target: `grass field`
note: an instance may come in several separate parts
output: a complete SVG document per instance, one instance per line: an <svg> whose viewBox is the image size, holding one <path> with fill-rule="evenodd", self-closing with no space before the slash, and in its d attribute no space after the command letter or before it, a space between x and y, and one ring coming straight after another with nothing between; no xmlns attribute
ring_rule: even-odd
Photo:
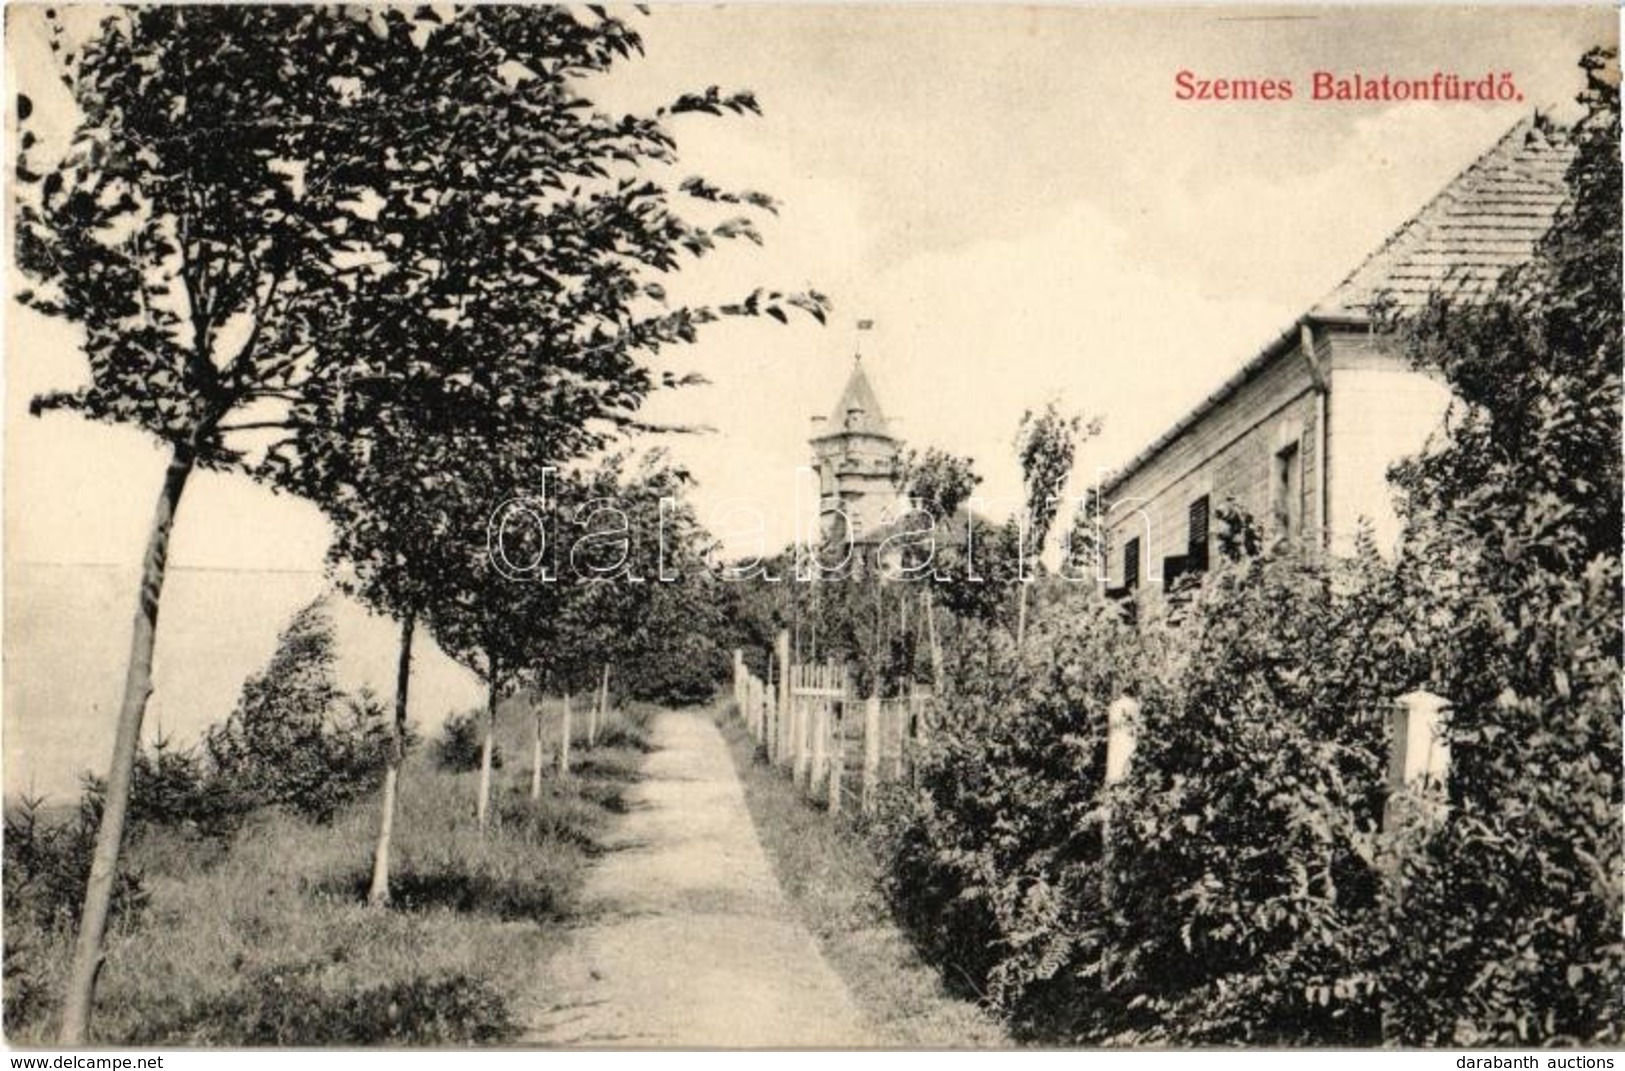
<svg viewBox="0 0 1625 1071"><path fill-rule="evenodd" d="M861 830L849 815L830 816L821 805L807 802L784 775L755 760L757 748L730 707L718 707L717 721L726 737L745 790L746 803L780 883L873 1028L879 1045L909 1048L1004 1048L1013 1044L1000 1025L977 1006L947 995L936 971L921 959L891 917L877 887L881 869Z"/></svg>
<svg viewBox="0 0 1625 1071"><path fill-rule="evenodd" d="M578 717L574 775L560 779L549 746L542 799L529 800L531 720L511 702L499 723L498 739L506 761L494 780L493 826L482 839L474 824L476 774L436 770L429 746L418 748L403 772L393 858L393 905L382 910L364 904L378 817L376 797L359 800L326 825L313 825L281 813L259 813L224 845L171 829L145 829L127 848L150 899L132 923L110 933L91 1035L102 1044L203 1045L457 1044L510 1042L521 1035L529 1011L546 997L534 991L535 964L553 948L573 910L582 872L643 759L645 711L613 712L600 747L586 749ZM56 1005L71 948L71 934L12 925L6 926L7 1040L14 1045L46 1045L54 1038Z"/></svg>

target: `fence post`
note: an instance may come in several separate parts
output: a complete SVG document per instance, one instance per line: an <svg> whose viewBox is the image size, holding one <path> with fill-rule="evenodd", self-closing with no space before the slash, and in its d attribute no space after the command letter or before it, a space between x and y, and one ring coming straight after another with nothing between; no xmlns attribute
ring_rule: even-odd
<svg viewBox="0 0 1625 1071"><path fill-rule="evenodd" d="M814 697L803 695L797 705L795 722L792 728L791 748L793 761L792 766L792 775L796 785L804 784L809 762L808 746L810 707ZM804 669L808 685L812 685L817 680L816 667L809 666Z"/></svg>
<svg viewBox="0 0 1625 1071"><path fill-rule="evenodd" d="M790 633L788 629L780 629L776 636L775 649L779 671L777 707L781 722L790 706L793 681L792 662L790 647ZM776 741L772 747L776 754L779 746Z"/></svg>
<svg viewBox="0 0 1625 1071"><path fill-rule="evenodd" d="M737 710L742 717L745 712L745 681L742 649L736 647L733 651L733 682L734 702Z"/></svg>
<svg viewBox="0 0 1625 1071"><path fill-rule="evenodd" d="M862 808L865 813L870 813L874 809L880 769L881 749L881 704L878 681L871 684L872 692L864 701L863 745Z"/></svg>
<svg viewBox="0 0 1625 1071"><path fill-rule="evenodd" d="M771 675L762 685L756 703L753 707L753 732L759 739L769 719L770 707L775 691L774 679Z"/></svg>
<svg viewBox="0 0 1625 1071"><path fill-rule="evenodd" d="M914 692L914 683L910 681L908 694L894 704L893 736L895 749L892 766L892 780L901 782L905 773L907 739L915 705Z"/></svg>
<svg viewBox="0 0 1625 1071"><path fill-rule="evenodd" d="M1450 764L1449 745L1442 732L1446 712L1452 707L1450 701L1429 691L1418 689L1397 698L1390 710L1391 733L1387 784L1388 799L1384 806L1383 827L1390 830L1397 821L1396 804L1408 788L1422 789L1425 816L1430 823L1442 819Z"/></svg>
<svg viewBox="0 0 1625 1071"><path fill-rule="evenodd" d="M559 756L559 768L561 775L568 775L570 770L570 757L572 726L571 694L567 689L563 696L562 729Z"/></svg>
<svg viewBox="0 0 1625 1071"><path fill-rule="evenodd" d="M827 809L830 814L840 814L842 807L842 788L845 766L846 742L844 728L847 710L846 680L843 670L839 717L831 716L831 739L827 793Z"/></svg>
<svg viewBox="0 0 1625 1071"><path fill-rule="evenodd" d="M1115 895L1112 835L1111 789L1127 775L1137 743L1139 704L1135 699L1125 696L1117 699L1108 707L1101 836L1101 896L1106 926L1112 926ZM1101 972L1103 984L1110 986L1114 966L1111 955L1111 941L1103 942L1101 953Z"/></svg>
<svg viewBox="0 0 1625 1071"><path fill-rule="evenodd" d="M779 690L776 681L770 681L766 691L760 717L753 733L753 737L756 742L771 748L768 742L771 738L772 728L776 720L776 709ZM779 665L779 676L781 680L787 671L787 667Z"/></svg>
<svg viewBox="0 0 1625 1071"><path fill-rule="evenodd" d="M828 744L830 735L831 703L827 695L817 696L811 732L811 756L806 788L810 798L815 798L819 790L825 787L825 781L828 771ZM828 670L821 672L820 690L828 687Z"/></svg>
<svg viewBox="0 0 1625 1071"><path fill-rule="evenodd" d="M781 694L789 697L787 701L781 702L769 749L771 765L783 767L788 758L788 741L791 725L794 719L794 693L800 682L800 666L791 664L786 675L790 687L781 689Z"/></svg>
<svg viewBox="0 0 1625 1071"><path fill-rule="evenodd" d="M602 670L599 692L595 713L589 727L589 746L596 746L596 740L608 712L608 692L610 676L610 663L605 663Z"/></svg>
<svg viewBox="0 0 1625 1071"><path fill-rule="evenodd" d="M758 712L758 735L762 725L765 725L770 704L777 691L776 681L783 676L785 668L783 664L777 662L777 653L775 650L768 652L767 673L764 683L762 699Z"/></svg>
<svg viewBox="0 0 1625 1071"><path fill-rule="evenodd" d="M533 801L540 799L542 788L542 768L544 760L543 745L543 732L544 704L539 696L532 710L533 724L532 771L530 797Z"/></svg>
<svg viewBox="0 0 1625 1071"><path fill-rule="evenodd" d="M795 742L803 700L798 691L805 686L806 669L804 665L796 664L793 673L793 685L789 702L780 717L779 736L776 747L776 760L779 766L787 768L793 766Z"/></svg>
<svg viewBox="0 0 1625 1071"><path fill-rule="evenodd" d="M1121 697L1109 705L1105 781L1108 786L1116 784L1126 776L1137 742L1137 728L1136 721L1140 705L1133 699L1128 697Z"/></svg>
<svg viewBox="0 0 1625 1071"><path fill-rule="evenodd" d="M936 700L936 687L932 687L927 691L920 692L920 708L915 713L915 751L925 747L931 737L931 708Z"/></svg>

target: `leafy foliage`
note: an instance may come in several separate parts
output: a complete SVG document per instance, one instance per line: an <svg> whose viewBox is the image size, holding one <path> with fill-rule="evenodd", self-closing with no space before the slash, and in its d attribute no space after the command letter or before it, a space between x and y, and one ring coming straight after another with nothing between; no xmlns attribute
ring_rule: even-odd
<svg viewBox="0 0 1625 1071"><path fill-rule="evenodd" d="M1394 1011L1397 1038L1416 1044L1618 1043L1625 1018L1625 942L1621 938L1625 885L1620 818L1625 802L1620 716L1621 602L1621 197L1617 55L1597 51L1585 56L1587 117L1573 134L1576 155L1568 176L1571 198L1531 264L1508 275L1485 303L1462 308L1438 302L1399 331L1421 363L1442 372L1457 395L1447 440L1394 473L1406 497L1408 532L1403 567L1424 631L1436 691L1451 697L1452 803L1449 822L1410 864L1409 885L1418 890L1401 907L1409 960L1438 965L1402 974Z"/></svg>
<svg viewBox="0 0 1625 1071"><path fill-rule="evenodd" d="M232 807L240 812L278 805L320 822L329 819L339 807L375 787L387 758L389 741L385 710L369 692L349 699L341 695L334 677L333 623L324 600L319 599L298 612L279 637L278 647L266 669L246 680L237 707L225 722L209 730L204 742L213 777L223 781Z"/></svg>
<svg viewBox="0 0 1625 1071"><path fill-rule="evenodd" d="M39 799L24 798L8 809L5 817L4 846L4 908L8 919L7 934L31 928L47 931L76 925L84 886L88 875L101 809L101 795L93 783L82 796L76 811L67 820L51 821ZM114 898L115 916L124 926L134 922L147 898L139 875L126 869L118 874Z"/></svg>
<svg viewBox="0 0 1625 1071"><path fill-rule="evenodd" d="M698 381L652 368L652 357L724 318L825 319L822 295L757 289L703 307L670 302L661 279L732 240L762 241L750 213L776 210L768 195L666 177L677 159L673 125L687 115L757 114L754 95L710 87L643 115L609 115L581 93L586 82L642 49L637 32L601 8L461 6L114 9L66 53L56 11L43 8L79 118L66 154L45 162L41 138L22 131L15 235L25 305L77 328L89 369L85 383L35 398L33 411L62 410L145 431L172 452L149 541L103 841L116 856L146 696L174 507L194 466L240 472L320 505L338 531L331 562L342 586L405 624L395 732L403 732L411 630L421 618L448 650L484 676L492 698L544 661L566 587L516 590L490 567L483 535L493 508L549 466L578 460L623 433L651 430L635 416L651 391ZM385 749L375 700L340 701L328 670L331 641L312 620L299 620L267 672L249 683L235 713L205 741L210 779L230 785L231 807L287 806L322 820L366 787L399 747ZM63 1036L84 1041L107 897L100 881L90 888ZM215 807L197 802L191 759L160 757L152 782L161 815Z"/></svg>
<svg viewBox="0 0 1625 1071"><path fill-rule="evenodd" d="M315 962L260 969L242 981L234 991L207 998L177 1021L162 1023L164 1043L245 1047L498 1044L515 1039L521 1031L507 1000L485 980L466 975L422 976L365 987L336 990L322 984L323 963Z"/></svg>
<svg viewBox="0 0 1625 1071"><path fill-rule="evenodd" d="M1133 683L1123 674L1133 659L1110 655L1134 636L1115 613L1098 603L1036 623L1033 643L1020 648L1002 626L971 626L950 658L949 692L913 788L892 800L884 828L890 868L887 890L902 915L944 968L947 981L983 995L1022 1032L1054 1030L1054 1016L1076 1014L1087 1007L1065 976L1098 959L1099 935L1087 918L1100 899L1101 817L1096 799L1103 774L1106 708Z"/></svg>
<svg viewBox="0 0 1625 1071"><path fill-rule="evenodd" d="M1386 776L1385 713L1406 682L1406 660L1398 654L1406 626L1374 555L1329 572L1292 559L1248 559L1225 567L1201 590L1173 642L1171 687L1142 700L1140 736L1130 773L1113 802L1112 895L1107 918L1115 951L1107 991L1123 1017L1114 1032L1126 1039L1187 1043L1358 1044L1380 1040L1379 957L1386 949L1378 839Z"/></svg>
<svg viewBox="0 0 1625 1071"><path fill-rule="evenodd" d="M590 471L582 500L569 515L567 547L561 554L588 582L562 612L557 624L560 640L549 647L547 663L556 685L590 693L606 663L612 667L612 688L627 699L685 705L709 700L727 673L731 657L722 643L725 583L711 565L712 537L704 530L687 495L690 476L657 449L634 462L619 456L604 459Z"/></svg>
<svg viewBox="0 0 1625 1071"><path fill-rule="evenodd" d="M66 818L52 818L38 798L24 797L8 808L4 820L3 852L4 964L4 1014L7 1030L13 1033L43 1018L52 1007L53 939L70 932L79 922L83 890L89 875L103 799L98 784L88 783L75 812ZM110 914L117 930L128 930L137 924L149 898L139 873L124 864L115 876Z"/></svg>
<svg viewBox="0 0 1625 1071"><path fill-rule="evenodd" d="M1382 800L1382 711L1403 661L1384 657L1402 636L1374 561L1334 579L1300 562L1251 559L1223 568L1175 627L1162 620L1131 626L1114 606L1080 591L1035 621L1031 644L1017 648L1003 628L968 627L951 659L950 696L913 790L890 820L894 899L941 958L1030 1036L1079 1042L1249 1043L1353 1043L1373 1037L1375 989L1368 927L1381 920L1375 833ZM1127 782L1107 791L1103 786L1108 707L1123 695L1140 701L1139 745Z"/></svg>
<svg viewBox="0 0 1625 1071"><path fill-rule="evenodd" d="M1041 551L1057 516L1061 493L1072 471L1078 445L1100 434L1101 421L1097 418L1085 423L1081 414L1063 414L1053 400L1040 412L1029 410L1023 414L1018 431L1016 445L1026 498L1023 531L1023 549L1028 558L1036 558Z"/></svg>
<svg viewBox="0 0 1625 1071"><path fill-rule="evenodd" d="M449 772L470 772L478 769L481 761L482 711L468 711L450 716L444 723L440 737L435 742L434 753L438 767ZM503 761L500 746L493 745L492 768L501 768Z"/></svg>
<svg viewBox="0 0 1625 1071"><path fill-rule="evenodd" d="M1130 631L1103 605L1063 598L1036 619L1034 652L1013 648L1002 630L968 617L957 625L943 720L909 790L897 793L881 829L890 857L889 894L947 978L983 996L1022 1032L1047 1041L1104 1043L1509 1045L1618 1043L1625 1014L1625 863L1621 854L1621 525L1620 126L1615 56L1593 52L1582 63L1590 82L1564 209L1533 259L1473 305L1436 302L1389 337L1450 382L1458 397L1442 440L1395 470L1407 528L1395 561L1380 560L1366 539L1351 562L1305 562L1285 547L1266 552L1249 517L1220 512L1222 561L1172 614L1151 615ZM1387 798L1385 711L1394 697L1420 686L1449 698L1450 792L1429 821ZM1103 703L1116 694L1139 699L1139 744L1125 781L1102 790Z"/></svg>

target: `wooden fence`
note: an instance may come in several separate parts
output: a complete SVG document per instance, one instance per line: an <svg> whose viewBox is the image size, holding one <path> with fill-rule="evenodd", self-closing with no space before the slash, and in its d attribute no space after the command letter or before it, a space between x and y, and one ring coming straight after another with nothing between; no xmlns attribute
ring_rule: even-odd
<svg viewBox="0 0 1625 1071"><path fill-rule="evenodd" d="M930 736L931 690L911 683L898 698L857 697L849 670L837 663L800 663L790 660L788 633L781 633L767 666L768 679L762 680L746 667L742 651L734 651L734 702L749 733L765 752L768 763L785 772L809 799L823 802L832 814L853 807L872 812L882 783L906 778L919 749Z"/></svg>
<svg viewBox="0 0 1625 1071"><path fill-rule="evenodd" d="M741 650L734 651L734 700L743 722L772 765L783 770L809 799L823 802L832 814L854 806L867 813L873 810L881 784L909 777L918 752L929 740L935 712L931 690L909 683L897 698L857 697L847 668L833 663L805 664L791 661L788 632L780 632L763 681L746 668ZM1389 711L1388 803L1381 822L1386 830L1400 820L1394 809L1402 799L1421 809L1423 821L1437 821L1443 812L1450 761L1448 746L1441 732L1450 701L1420 689L1394 699ZM1108 788L1127 776L1141 730L1138 701L1124 696L1109 707L1104 778ZM1376 847L1372 844L1369 861L1375 861Z"/></svg>

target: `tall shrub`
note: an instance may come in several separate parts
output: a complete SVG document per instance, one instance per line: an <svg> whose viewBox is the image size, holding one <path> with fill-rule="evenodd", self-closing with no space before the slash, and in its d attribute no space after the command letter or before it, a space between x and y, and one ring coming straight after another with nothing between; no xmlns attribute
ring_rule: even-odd
<svg viewBox="0 0 1625 1071"><path fill-rule="evenodd" d="M388 732L382 706L367 696L346 700L336 684L333 624L325 599L318 599L298 612L279 637L278 646L266 669L246 680L237 707L224 723L211 729L204 740L213 773L228 788L232 807L242 811L281 805L316 820L327 820L341 805L377 785L387 756Z"/></svg>
<svg viewBox="0 0 1625 1071"><path fill-rule="evenodd" d="M1407 678L1407 661L1399 649L1406 623L1398 618L1383 565L1369 553L1353 565L1329 569L1288 558L1248 558L1220 570L1186 610L1178 685L1162 702L1146 702L1132 767L1116 801L1107 925L1115 963L1107 989L1118 1016L1116 1038L1167 1043L1347 1044L1377 1041L1384 899L1377 847L1386 771L1385 713Z"/></svg>
<svg viewBox="0 0 1625 1071"><path fill-rule="evenodd" d="M888 893L906 922L942 968L949 983L985 997L1024 1033L1047 1038L1095 1032L1101 953L1102 789L1108 707L1120 696L1156 690L1140 673L1150 663L1136 655L1141 640L1111 605L1089 599L1037 622L1025 645L1000 625L969 625L959 634L949 665L949 693L912 786L893 797L884 824L889 865Z"/></svg>
<svg viewBox="0 0 1625 1071"><path fill-rule="evenodd" d="M1417 619L1433 624L1423 635L1436 689L1454 702L1448 732L1453 759L1451 809L1440 832L1409 865L1402 913L1404 969L1394 972L1392 1039L1417 1044L1618 1043L1625 1018L1625 943L1621 943L1625 861L1622 857L1621 634L1621 195L1617 56L1596 51L1585 58L1587 116L1573 134L1577 154L1567 176L1569 202L1528 267L1509 274L1485 301L1467 307L1437 301L1402 331L1418 362L1443 374L1457 396L1447 434L1435 449L1397 471L1409 523L1404 565Z"/></svg>

